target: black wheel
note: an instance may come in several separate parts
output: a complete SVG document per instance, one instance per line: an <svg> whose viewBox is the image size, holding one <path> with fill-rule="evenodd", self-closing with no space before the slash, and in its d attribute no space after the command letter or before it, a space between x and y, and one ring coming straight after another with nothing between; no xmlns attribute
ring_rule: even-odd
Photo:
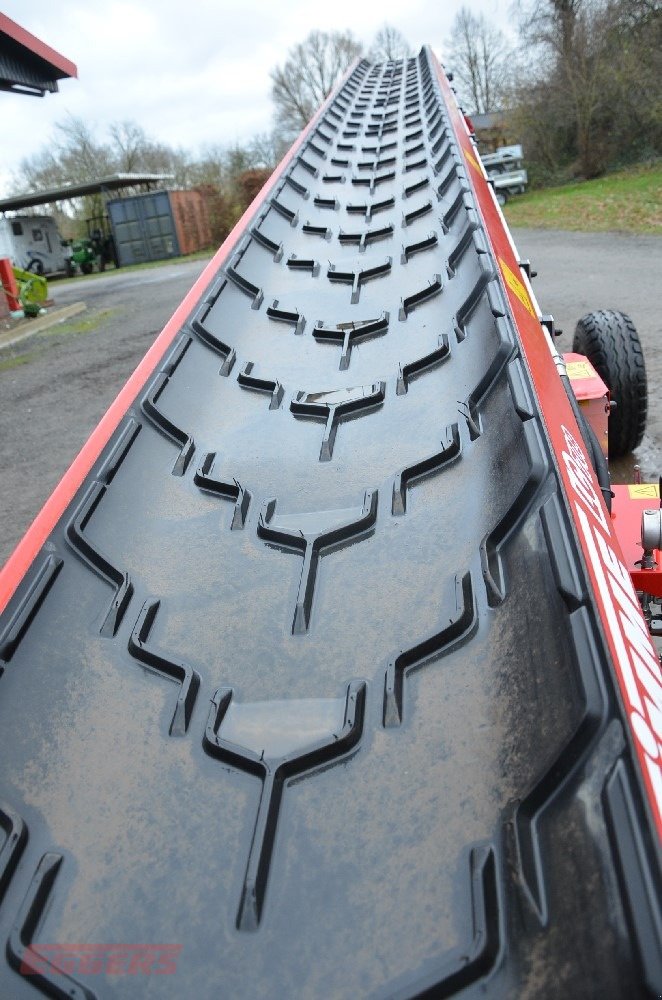
<svg viewBox="0 0 662 1000"><path fill-rule="evenodd" d="M90 262L80 263L81 272L86 275L92 273L93 269L93 265Z"/></svg>
<svg viewBox="0 0 662 1000"><path fill-rule="evenodd" d="M42 261L38 259L34 259L30 261L30 262L26 270L30 272L38 275L43 277L44 271L44 266Z"/></svg>
<svg viewBox="0 0 662 1000"><path fill-rule="evenodd" d="M612 399L617 404L609 419L609 457L614 458L628 454L641 443L646 424L647 406L647 382L643 354L636 329L629 316L621 312L610 310L599 310L586 315L577 323L573 341L573 350L586 356L610 390Z"/></svg>
<svg viewBox="0 0 662 1000"><path fill-rule="evenodd" d="M496 197L497 201L500 206L505 206L508 200L508 194L506 190L500 190L496 192Z"/></svg>

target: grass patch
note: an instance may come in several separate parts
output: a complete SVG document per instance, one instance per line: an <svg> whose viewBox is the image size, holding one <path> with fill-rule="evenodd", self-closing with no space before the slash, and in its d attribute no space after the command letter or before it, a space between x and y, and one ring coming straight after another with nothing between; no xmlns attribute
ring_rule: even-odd
<svg viewBox="0 0 662 1000"><path fill-rule="evenodd" d="M112 317L121 311L120 306L94 312L81 314L78 318L72 318L67 321L62 321L43 330L29 331L27 336L21 339L21 344L30 345L33 349L21 353L19 343L11 344L7 347L0 347L0 373L27 364L48 352L51 348L57 348L58 344L68 337L73 337L94 332ZM11 352L3 357L4 350Z"/></svg>
<svg viewBox="0 0 662 1000"><path fill-rule="evenodd" d="M35 334L37 336L49 337L54 335L65 336L84 334L94 331L101 325L118 312L118 308L111 308L94 313L82 315L80 319L73 319L70 321L64 321Z"/></svg>
<svg viewBox="0 0 662 1000"><path fill-rule="evenodd" d="M35 348L22 353L11 354L5 357L0 357L0 373L28 364L46 353L52 346L56 348L57 344L47 344L47 338L58 337L63 339L67 337L82 335L93 332L113 316L120 311L119 307L82 315L78 318L73 318L69 321L64 321L46 329L32 333L24 339ZM20 349L16 344L14 348ZM8 350L12 350L11 345Z"/></svg>
<svg viewBox="0 0 662 1000"><path fill-rule="evenodd" d="M533 192L514 198L505 207L504 213L508 224L515 227L555 229L592 232L609 231L662 234L662 165L657 164L652 166L641 166L621 171L596 179Z"/></svg>
<svg viewBox="0 0 662 1000"><path fill-rule="evenodd" d="M28 363L33 360L37 356L39 352L31 352L24 354L20 354L13 357L9 357L0 361L0 373L11 370Z"/></svg>

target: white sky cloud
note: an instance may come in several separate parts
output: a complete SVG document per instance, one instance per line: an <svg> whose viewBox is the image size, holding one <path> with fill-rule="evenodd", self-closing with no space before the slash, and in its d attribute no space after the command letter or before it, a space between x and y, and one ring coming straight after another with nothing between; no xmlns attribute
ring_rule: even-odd
<svg viewBox="0 0 662 1000"><path fill-rule="evenodd" d="M110 122L133 119L156 139L195 151L206 145L229 145L271 128L270 69L284 60L288 49L312 30L349 30L368 46L385 21L400 30L416 50L428 42L440 54L461 0L436 5L422 0L380 0L378 7L349 0L335 0L330 4L313 4L308 0L197 0L187 5L175 0L144 0L140 4L121 0L29 0L9 0L2 5L4 13L78 65L79 80L61 81L59 93L41 99L0 93L2 136L0 143L0 196L6 194L22 159L39 151L49 140L56 122L71 114L85 119L102 135ZM508 32L510 0L469 0L466 4Z"/></svg>

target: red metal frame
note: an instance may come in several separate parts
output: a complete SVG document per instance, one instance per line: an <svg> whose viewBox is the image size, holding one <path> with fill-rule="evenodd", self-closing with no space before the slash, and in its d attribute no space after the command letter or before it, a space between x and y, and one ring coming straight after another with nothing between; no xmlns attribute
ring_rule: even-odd
<svg viewBox="0 0 662 1000"><path fill-rule="evenodd" d="M609 390L598 374L589 360L583 355L570 352L562 354L566 365L566 370L571 383L574 394L583 411L583 415L595 433L604 455L608 457L608 418L610 410L609 401Z"/></svg>
<svg viewBox="0 0 662 1000"><path fill-rule="evenodd" d="M479 206L517 329L524 358L533 381L584 559L587 573L614 666L614 671L631 742L653 822L662 841L662 748L658 743L655 726L655 707L649 698L649 683L662 683L658 654L652 644L623 556L573 413L556 369L549 343L543 331L526 274L519 265L512 241L475 149L470 133L438 60L429 50L467 166L467 173Z"/></svg>
<svg viewBox="0 0 662 1000"><path fill-rule="evenodd" d="M657 565L649 569L643 569L640 564L643 554L641 539L641 520L644 509L660 508L659 488L657 484L647 483L626 485L613 485L612 490L614 495L612 503L612 520L623 554L625 564L630 574L635 589L662 599L662 555L655 550L653 554Z"/></svg>
<svg viewBox="0 0 662 1000"><path fill-rule="evenodd" d="M15 311L21 308L18 286L15 278L11 259L7 257L0 257L0 294L5 294L9 310Z"/></svg>

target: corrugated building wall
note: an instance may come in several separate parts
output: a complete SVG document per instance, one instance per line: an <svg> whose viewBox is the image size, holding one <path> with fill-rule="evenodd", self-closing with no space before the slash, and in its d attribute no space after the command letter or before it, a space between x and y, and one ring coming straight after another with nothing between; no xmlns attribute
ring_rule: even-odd
<svg viewBox="0 0 662 1000"><path fill-rule="evenodd" d="M157 191L126 198L115 199L108 202L107 209L121 267L122 266L189 254L211 245L211 234L208 214L203 196L197 191Z"/></svg>
<svg viewBox="0 0 662 1000"><path fill-rule="evenodd" d="M210 246L212 242L209 214L206 202L202 194L197 191L171 191L170 200L180 248L180 253L189 254Z"/></svg>

